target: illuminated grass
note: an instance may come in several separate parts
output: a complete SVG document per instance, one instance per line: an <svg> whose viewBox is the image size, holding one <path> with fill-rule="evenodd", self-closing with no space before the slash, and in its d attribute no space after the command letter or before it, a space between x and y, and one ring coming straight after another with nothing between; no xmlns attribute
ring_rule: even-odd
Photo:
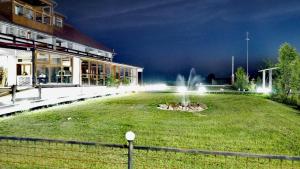
<svg viewBox="0 0 300 169"><path fill-rule="evenodd" d="M300 112L278 103L256 96L234 95L217 95L195 96L191 97L193 102L200 102L207 105L208 109L199 113L177 112L166 111L157 109L157 105L161 103L169 103L179 101L179 97L171 93L141 93L126 97L92 100L65 106L42 110L34 113L25 113L12 118L0 120L0 135L59 139L85 141L90 141L126 144L124 137L125 132L131 130L135 132L137 136L135 142L136 145L165 146L183 148L192 148L210 150L243 152L269 154L300 155Z"/></svg>

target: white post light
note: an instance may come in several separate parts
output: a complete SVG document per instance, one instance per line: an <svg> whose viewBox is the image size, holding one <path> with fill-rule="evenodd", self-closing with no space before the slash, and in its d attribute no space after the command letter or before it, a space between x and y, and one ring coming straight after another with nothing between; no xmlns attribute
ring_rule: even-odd
<svg viewBox="0 0 300 169"><path fill-rule="evenodd" d="M127 141L133 141L135 139L135 135L132 131L128 131L127 133L126 131L125 137Z"/></svg>
<svg viewBox="0 0 300 169"><path fill-rule="evenodd" d="M249 36L249 32L246 33L247 35L246 39L247 43L247 77L249 81L249 62L248 64L249 60L249 39L250 41Z"/></svg>
<svg viewBox="0 0 300 169"><path fill-rule="evenodd" d="M133 142L135 138L135 134L131 131L128 131L125 135L126 140L127 140L129 145L128 146L128 169L132 169L133 167L133 161L132 157L133 153Z"/></svg>

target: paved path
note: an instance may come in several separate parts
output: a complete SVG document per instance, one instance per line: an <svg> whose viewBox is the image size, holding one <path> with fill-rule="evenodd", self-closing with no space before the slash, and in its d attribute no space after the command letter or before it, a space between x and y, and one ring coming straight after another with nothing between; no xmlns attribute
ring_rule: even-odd
<svg viewBox="0 0 300 169"><path fill-rule="evenodd" d="M38 89L32 89L16 93L16 100L14 105L11 100L11 95L0 97L0 117L12 115L21 112L40 108L45 107L49 107L54 106L60 104L69 103L82 100L118 94L122 94L131 92L135 91L139 88L135 86L120 87L118 88L110 88L103 86L97 87L73 87L51 88L42 88L42 96L40 100L39 97Z"/></svg>

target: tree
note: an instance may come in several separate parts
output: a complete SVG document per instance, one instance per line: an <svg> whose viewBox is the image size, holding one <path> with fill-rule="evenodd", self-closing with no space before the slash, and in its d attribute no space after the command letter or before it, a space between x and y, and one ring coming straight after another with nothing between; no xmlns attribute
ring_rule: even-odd
<svg viewBox="0 0 300 169"><path fill-rule="evenodd" d="M257 76L256 81L256 86L261 86L262 84L262 80L260 76Z"/></svg>
<svg viewBox="0 0 300 169"><path fill-rule="evenodd" d="M236 78L234 86L236 89L245 90L249 89L248 88L248 79L244 69L241 67L239 67L236 72L235 74Z"/></svg>
<svg viewBox="0 0 300 169"><path fill-rule="evenodd" d="M291 88L292 94L291 92L292 96L292 101L296 103L294 104L297 104L298 108L300 108L300 59L299 54L295 61L293 66L294 68L293 67L292 78Z"/></svg>
<svg viewBox="0 0 300 169"><path fill-rule="evenodd" d="M283 101L287 101L290 97L298 96L299 98L300 82L300 71L299 56L295 48L290 45L291 44L285 43L283 44L282 44L279 50L279 55L278 59L279 63L277 65L279 69L279 73L278 75L276 89L277 89L277 93Z"/></svg>

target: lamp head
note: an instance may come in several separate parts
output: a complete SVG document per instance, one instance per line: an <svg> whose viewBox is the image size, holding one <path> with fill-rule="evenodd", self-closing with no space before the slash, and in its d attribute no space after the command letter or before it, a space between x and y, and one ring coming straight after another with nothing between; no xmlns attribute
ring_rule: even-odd
<svg viewBox="0 0 300 169"><path fill-rule="evenodd" d="M135 139L135 135L132 131L128 131L127 133L126 131L125 137L127 141L133 141Z"/></svg>

